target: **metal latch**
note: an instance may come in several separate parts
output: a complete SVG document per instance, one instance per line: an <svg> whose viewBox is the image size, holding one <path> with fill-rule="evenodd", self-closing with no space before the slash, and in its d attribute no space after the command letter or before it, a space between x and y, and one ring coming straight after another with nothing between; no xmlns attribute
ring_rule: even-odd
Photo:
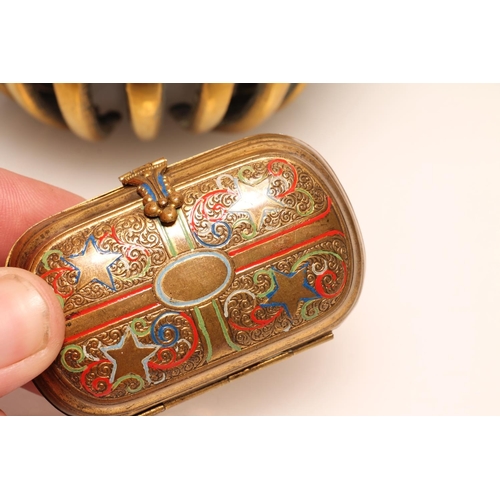
<svg viewBox="0 0 500 500"><path fill-rule="evenodd" d="M152 162L144 165L120 177L120 182L125 186L137 186L137 192L143 198L144 210L144 214L149 218L159 217L160 221L165 224L171 224L175 222L177 218L177 209L181 207L183 203L183 196L175 190L167 174L167 161L164 157Z"/></svg>

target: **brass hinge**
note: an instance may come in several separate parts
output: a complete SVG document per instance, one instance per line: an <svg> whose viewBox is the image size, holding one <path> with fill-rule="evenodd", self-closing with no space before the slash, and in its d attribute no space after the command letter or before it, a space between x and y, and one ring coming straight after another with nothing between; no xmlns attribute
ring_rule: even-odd
<svg viewBox="0 0 500 500"><path fill-rule="evenodd" d="M164 411L165 410L165 406L163 404L159 404L159 405L149 409L137 414L137 416L150 416L155 415Z"/></svg>
<svg viewBox="0 0 500 500"><path fill-rule="evenodd" d="M234 374L229 376L228 379L230 381L234 380L242 376L260 369L264 367L268 366L276 362L287 358L293 355L332 339L334 338L333 332L329 331L320 337L308 342L281 353L271 358L244 369Z"/></svg>
<svg viewBox="0 0 500 500"><path fill-rule="evenodd" d="M334 338L333 332L328 331L318 338L300 345L254 365L246 368L229 376L225 379L214 382L207 386L198 389L166 404L161 404L138 414L138 416L148 416L155 415L185 400L186 399L228 382L232 381L242 376L267 366L276 362L290 357L295 354L325 342Z"/></svg>

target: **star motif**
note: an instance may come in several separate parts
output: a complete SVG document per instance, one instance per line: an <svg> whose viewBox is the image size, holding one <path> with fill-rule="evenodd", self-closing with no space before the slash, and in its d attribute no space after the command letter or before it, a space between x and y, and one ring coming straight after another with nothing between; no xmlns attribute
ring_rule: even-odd
<svg viewBox="0 0 500 500"><path fill-rule="evenodd" d="M306 301L320 297L310 286L307 282L306 275L306 267L304 267L291 274L285 274L275 270L274 274L277 288L268 298L269 301L262 306L283 306L288 316L292 318L295 314L299 305L302 301Z"/></svg>
<svg viewBox="0 0 500 500"><path fill-rule="evenodd" d="M93 236L90 236L86 242L83 250L80 254L72 255L64 259L67 262L78 271L77 286L77 290L81 288L92 281L97 281L101 283L114 291L115 287L112 275L109 267L123 255L121 253L105 252L99 249Z"/></svg>
<svg viewBox="0 0 500 500"><path fill-rule="evenodd" d="M135 374L150 382L149 371L147 364L150 358L159 348L159 346L154 346L144 345L139 342L136 336L131 333L129 328L118 344L107 347L101 347L101 350L107 359L113 364L113 368L110 379L111 383L126 375Z"/></svg>
<svg viewBox="0 0 500 500"><path fill-rule="evenodd" d="M239 181L237 185L239 192L239 196L230 208L229 211L234 212L246 212L259 230L266 212L283 208L283 205L279 203L273 198L269 196L269 179L267 179L267 185L265 190L261 188L262 181L255 185L249 185Z"/></svg>

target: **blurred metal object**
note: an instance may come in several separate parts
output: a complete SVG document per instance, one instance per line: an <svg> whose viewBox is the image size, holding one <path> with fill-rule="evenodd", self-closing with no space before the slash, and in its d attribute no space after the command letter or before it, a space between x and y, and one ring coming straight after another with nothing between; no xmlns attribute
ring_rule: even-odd
<svg viewBox="0 0 500 500"><path fill-rule="evenodd" d="M295 83L290 85L289 89L279 109L282 109L288 105L296 99L301 92L302 92L306 85L305 83Z"/></svg>
<svg viewBox="0 0 500 500"><path fill-rule="evenodd" d="M201 87L198 104L194 111L192 120L188 127L192 132L201 133L207 132L215 128L223 119L228 109L232 97L235 84L231 83L204 83Z"/></svg>
<svg viewBox="0 0 500 500"><path fill-rule="evenodd" d="M14 83L7 83L6 88L13 99L29 114L43 123L51 125L60 128L66 128L65 122L57 105L52 88L52 84L36 84Z"/></svg>
<svg viewBox="0 0 500 500"><path fill-rule="evenodd" d="M126 83L126 90L132 127L135 133L140 139L145 141L154 139L158 134L160 127L163 113L164 99L164 91L162 83Z"/></svg>
<svg viewBox="0 0 500 500"><path fill-rule="evenodd" d="M0 83L0 92L5 94L6 95L10 97L10 95L8 91L7 87L5 83Z"/></svg>
<svg viewBox="0 0 500 500"><path fill-rule="evenodd" d="M76 83L59 83L54 85L54 90L63 116L69 128L78 136L86 140L95 141L105 138L111 131L113 127L120 117L119 113L111 112L99 116L97 109L92 103L90 93L90 84Z"/></svg>
<svg viewBox="0 0 500 500"><path fill-rule="evenodd" d="M194 133L205 133L215 129L230 132L247 131L258 126L296 98L304 88L305 84L291 83L213 83L191 84L136 83L118 84L60 83L8 83L0 85L0 91L13 99L28 113L40 122L62 128L68 128L76 135L86 140L97 141L107 137L121 117L128 116L135 134L141 140L152 140L158 136L165 112L169 113L178 124Z"/></svg>
<svg viewBox="0 0 500 500"><path fill-rule="evenodd" d="M268 83L264 84L258 84L256 90L248 101L241 108L232 113L230 108L219 129L230 132L237 132L246 131L259 125L277 111L283 102L290 86L288 83Z"/></svg>

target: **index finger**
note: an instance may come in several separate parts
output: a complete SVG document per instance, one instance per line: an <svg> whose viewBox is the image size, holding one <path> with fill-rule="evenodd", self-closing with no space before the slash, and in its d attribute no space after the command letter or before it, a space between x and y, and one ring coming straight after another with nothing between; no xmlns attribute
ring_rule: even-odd
<svg viewBox="0 0 500 500"><path fill-rule="evenodd" d="M8 254L17 239L29 228L36 223L52 215L81 202L83 198L67 191L33 179L0 168L0 265L4 265Z"/></svg>

